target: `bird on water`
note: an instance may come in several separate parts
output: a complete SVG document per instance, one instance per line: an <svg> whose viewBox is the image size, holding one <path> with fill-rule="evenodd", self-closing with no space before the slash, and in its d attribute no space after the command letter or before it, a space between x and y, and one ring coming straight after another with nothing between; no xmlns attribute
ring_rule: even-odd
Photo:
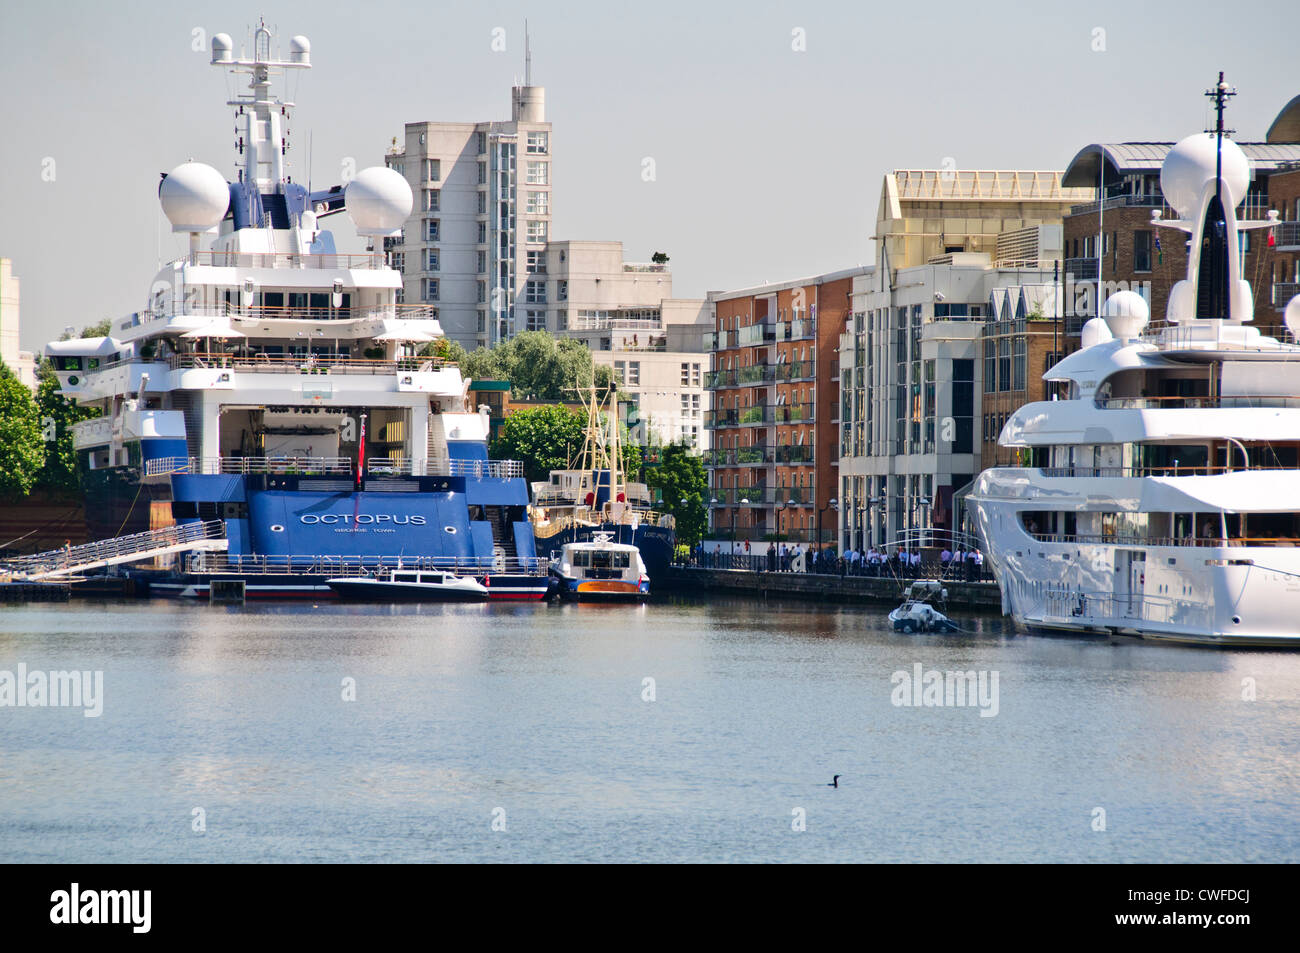
<svg viewBox="0 0 1300 953"><path fill-rule="evenodd" d="M836 774L838 775L834 775L832 782L827 783L826 787L827 786L838 788L838 780L841 775Z"/></svg>

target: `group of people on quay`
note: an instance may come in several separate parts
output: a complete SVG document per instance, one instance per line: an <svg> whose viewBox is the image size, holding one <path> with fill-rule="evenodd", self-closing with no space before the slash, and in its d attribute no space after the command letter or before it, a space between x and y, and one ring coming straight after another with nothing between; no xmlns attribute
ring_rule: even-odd
<svg viewBox="0 0 1300 953"><path fill-rule="evenodd" d="M872 546L864 550L849 549L841 554L834 547L795 543L769 544L764 552L752 552L751 544L747 541L737 544L735 552L724 552L720 543L698 543L691 552L691 565L706 568L777 572L799 572L846 576L910 578L943 578L976 581L985 580L984 555L976 548L944 548L940 551L909 549L900 545L893 551Z"/></svg>

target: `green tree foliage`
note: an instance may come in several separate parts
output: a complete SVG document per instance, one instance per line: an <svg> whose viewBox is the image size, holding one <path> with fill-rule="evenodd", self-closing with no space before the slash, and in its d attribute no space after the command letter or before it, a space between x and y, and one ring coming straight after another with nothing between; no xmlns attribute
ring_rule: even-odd
<svg viewBox="0 0 1300 953"><path fill-rule="evenodd" d="M97 322L88 325L75 335L76 338L88 338L109 336L111 331L111 319L105 318ZM68 340L74 337L73 335L65 331L58 340Z"/></svg>
<svg viewBox="0 0 1300 953"><path fill-rule="evenodd" d="M422 357L435 357L447 362L463 366L468 355L463 346L448 338L440 338L432 342L424 345L417 354Z"/></svg>
<svg viewBox="0 0 1300 953"><path fill-rule="evenodd" d="M521 409L505 419L491 446L491 456L496 459L512 459L522 461L527 481L547 480L550 470L567 468L570 457L581 450L584 440L585 417L561 405L546 405Z"/></svg>
<svg viewBox="0 0 1300 953"><path fill-rule="evenodd" d="M594 365L590 349L578 339L556 337L544 331L527 331L488 349L480 348L468 353L454 343L447 359L458 363L464 376L477 380L509 380L513 398L550 401L575 400L575 388L589 386L594 382L597 387L608 387L612 379L610 367ZM420 352L432 354L440 342L436 342Z"/></svg>
<svg viewBox="0 0 1300 953"><path fill-rule="evenodd" d="M73 448L72 427L78 422L99 416L99 409L79 406L59 393L59 383L49 360L43 360L37 370L38 386L35 399L41 423L42 435L45 445L45 458L37 479L38 485L51 490L70 492L78 490L80 477Z"/></svg>
<svg viewBox="0 0 1300 953"><path fill-rule="evenodd" d="M661 448L659 465L646 468L647 484L662 491L662 509L673 515L676 521L676 537L679 542L692 546L702 538L707 527L707 512L705 501L708 491L707 478L701 457L684 444L676 443Z"/></svg>
<svg viewBox="0 0 1300 953"><path fill-rule="evenodd" d="M7 366L0 362L0 498L12 501L26 496L31 492L45 459L45 450L40 419L31 391L13 373Z"/></svg>
<svg viewBox="0 0 1300 953"><path fill-rule="evenodd" d="M669 256L665 253L661 251L656 251L651 258L651 262L657 264L665 264L669 262Z"/></svg>

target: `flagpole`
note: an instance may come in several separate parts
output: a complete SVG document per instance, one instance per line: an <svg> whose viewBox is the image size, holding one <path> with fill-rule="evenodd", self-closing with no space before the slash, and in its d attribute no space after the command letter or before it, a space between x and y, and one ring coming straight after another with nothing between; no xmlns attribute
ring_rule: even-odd
<svg viewBox="0 0 1300 953"><path fill-rule="evenodd" d="M356 478L356 485L358 490L362 488L362 484L365 462L365 447L367 414L362 413L360 417L360 430L358 456L358 466Z"/></svg>

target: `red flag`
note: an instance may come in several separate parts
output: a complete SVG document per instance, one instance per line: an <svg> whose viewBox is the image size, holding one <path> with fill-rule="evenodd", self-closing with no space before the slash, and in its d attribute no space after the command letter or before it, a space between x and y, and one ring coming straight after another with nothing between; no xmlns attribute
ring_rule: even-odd
<svg viewBox="0 0 1300 953"><path fill-rule="evenodd" d="M1268 236L1268 243L1267 243L1270 248L1275 246L1275 236L1273 230L1270 229Z"/></svg>

